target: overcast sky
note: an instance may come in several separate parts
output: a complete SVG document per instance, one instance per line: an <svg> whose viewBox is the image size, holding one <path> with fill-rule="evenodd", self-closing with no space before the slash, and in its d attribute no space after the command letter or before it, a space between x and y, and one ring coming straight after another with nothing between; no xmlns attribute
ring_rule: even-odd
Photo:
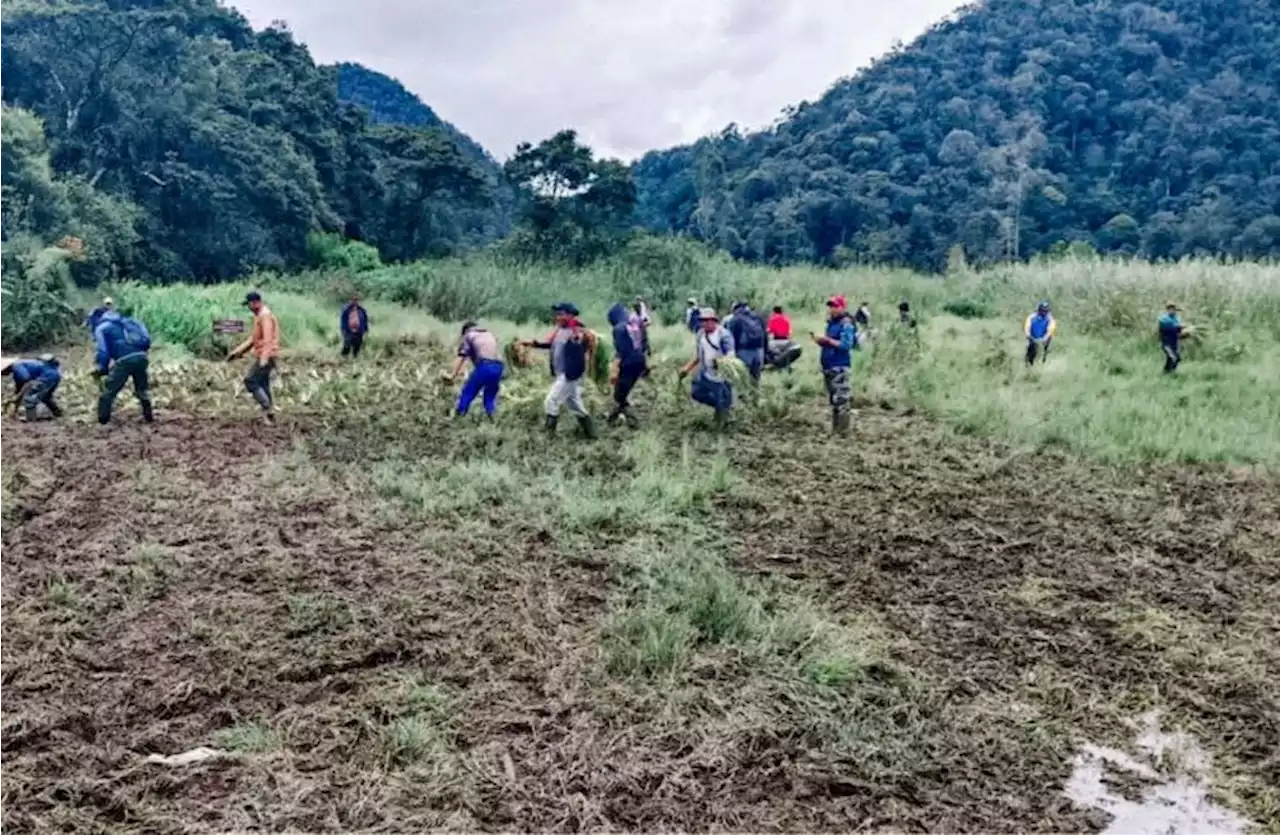
<svg viewBox="0 0 1280 835"><path fill-rule="evenodd" d="M767 126L784 106L820 96L836 79L853 73L900 40L907 43L960 5L956 0L229 0L257 29L282 18L321 64L353 60L396 78L430 106L503 160L520 140L536 141L569 126L600 154L632 158L648 150L690 141L734 122L749 128Z"/></svg>

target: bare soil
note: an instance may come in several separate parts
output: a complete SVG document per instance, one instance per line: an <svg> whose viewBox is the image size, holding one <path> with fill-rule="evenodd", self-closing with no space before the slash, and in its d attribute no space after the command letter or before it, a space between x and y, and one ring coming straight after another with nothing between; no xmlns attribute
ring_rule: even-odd
<svg viewBox="0 0 1280 835"><path fill-rule="evenodd" d="M1109 470L1049 454L1013 454L986 442L956 438L917 418L869 411L848 448L834 446L815 424L741 434L729 449L748 482L715 510L732 535L732 566L784 601L810 601L842 620L874 624L892 661L826 694L770 676L732 645L712 650L664 680L612 680L599 663L600 630L616 576L609 550L567 546L535 520L490 513L476 525L436 525L389 508L353 477L375 457L375 435L310 433L243 423L170 419L154 427L39 426L8 429L3 565L3 825L21 831L556 829L689 829L1058 831L1099 829L1106 819L1072 806L1061 791L1078 744L1130 739L1124 720L1154 706L1217 757L1219 792L1258 824L1275 826L1280 782L1280 485L1270 474L1192 469ZM268 742L235 757L175 769L143 762L148 753L177 754L246 727L266 728ZM405 762L388 741L412 709L419 678L446 703L421 754ZM584 466L607 467L606 453L585 453ZM425 448L458 444L457 435L424 441Z"/></svg>

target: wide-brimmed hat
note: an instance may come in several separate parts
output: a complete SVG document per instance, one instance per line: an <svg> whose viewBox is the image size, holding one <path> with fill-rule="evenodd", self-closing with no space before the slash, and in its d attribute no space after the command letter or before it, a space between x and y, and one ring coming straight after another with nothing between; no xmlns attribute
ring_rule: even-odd
<svg viewBox="0 0 1280 835"><path fill-rule="evenodd" d="M708 320L719 321L720 318L714 308L706 307L699 310L699 318L702 320Z"/></svg>

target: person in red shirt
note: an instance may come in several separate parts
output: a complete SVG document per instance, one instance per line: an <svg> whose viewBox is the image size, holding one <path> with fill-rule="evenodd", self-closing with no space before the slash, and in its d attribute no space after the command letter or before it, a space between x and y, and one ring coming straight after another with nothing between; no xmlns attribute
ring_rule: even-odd
<svg viewBox="0 0 1280 835"><path fill-rule="evenodd" d="M788 316L784 312L782 306L775 306L765 328L770 338L777 340L785 341L791 339L791 322Z"/></svg>

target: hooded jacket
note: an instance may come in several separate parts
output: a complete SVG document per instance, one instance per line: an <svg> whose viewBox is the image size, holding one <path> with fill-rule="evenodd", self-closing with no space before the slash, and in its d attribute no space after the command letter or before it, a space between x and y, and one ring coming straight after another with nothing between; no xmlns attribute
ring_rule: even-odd
<svg viewBox="0 0 1280 835"><path fill-rule="evenodd" d="M612 327L613 346L621 368L641 368L646 364L644 330L623 304L615 304L608 312L608 320Z"/></svg>

